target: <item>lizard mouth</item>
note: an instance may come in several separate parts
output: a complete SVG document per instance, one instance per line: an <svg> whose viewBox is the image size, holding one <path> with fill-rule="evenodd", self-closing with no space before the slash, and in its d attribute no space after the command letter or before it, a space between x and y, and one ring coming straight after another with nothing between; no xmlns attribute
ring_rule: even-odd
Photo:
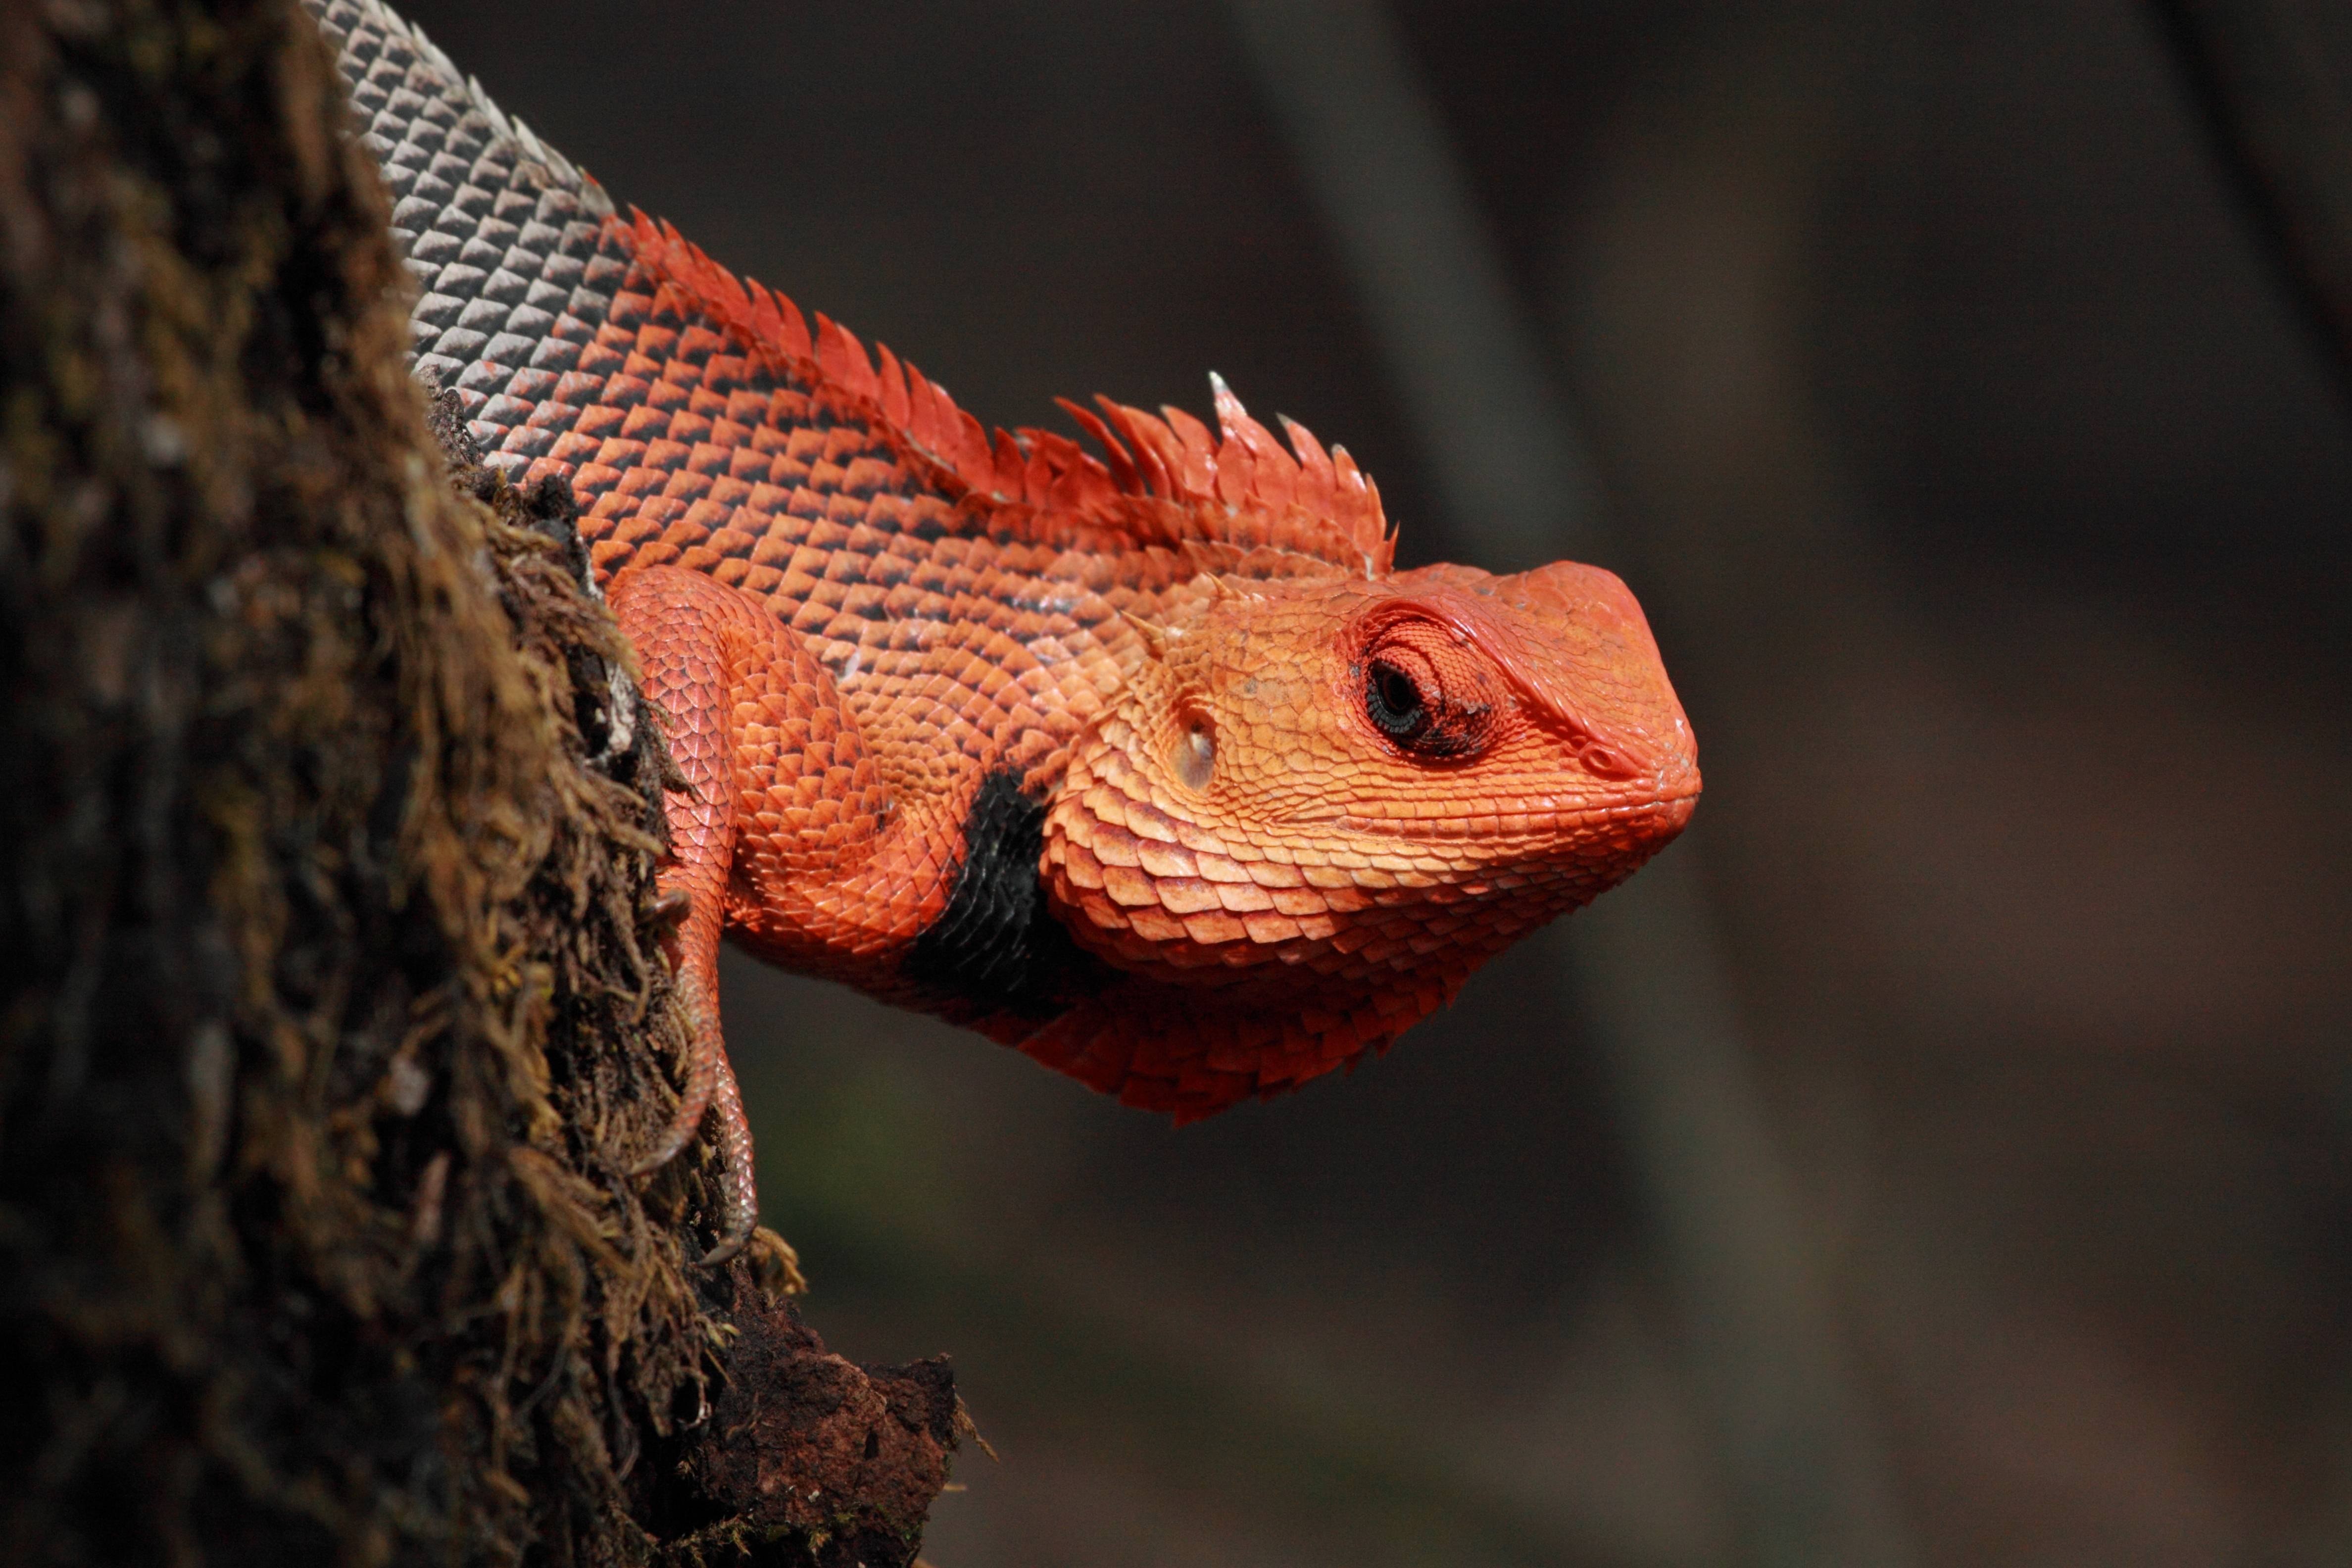
<svg viewBox="0 0 2352 1568"><path fill-rule="evenodd" d="M1680 832L1693 815L1702 787L1695 774L1657 793L1633 799L1566 805L1534 805L1524 810L1441 818L1370 816L1335 805L1285 813L1278 820L1285 826L1330 828L1364 837L1432 844L1496 841L1552 841L1605 825L1623 825L1654 819L1667 838Z"/></svg>

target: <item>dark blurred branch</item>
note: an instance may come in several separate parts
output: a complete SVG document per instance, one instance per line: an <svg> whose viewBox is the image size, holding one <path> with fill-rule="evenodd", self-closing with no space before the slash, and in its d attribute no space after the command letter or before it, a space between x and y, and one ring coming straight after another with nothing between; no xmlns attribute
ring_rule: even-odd
<svg viewBox="0 0 2352 1568"><path fill-rule="evenodd" d="M1913 1559L1874 1433L1816 1272L1794 1183L1777 1148L1715 943L1692 846L1686 843L1549 940L1575 977L1616 1099L1616 1113L1650 1215L1654 1246L1680 1308L1697 1386L1707 1405L1750 1563L1846 1563L1888 1568ZM1247 56L1364 303L1459 536L1496 566L1525 567L1571 552L1608 559L1612 544L1569 402L1507 271L1426 89L1379 0L1231 0Z"/></svg>
<svg viewBox="0 0 2352 1568"><path fill-rule="evenodd" d="M2347 389L2352 391L2352 11L2310 0L2152 0L2217 145L2233 172L2257 224L2304 308L2322 333Z"/></svg>

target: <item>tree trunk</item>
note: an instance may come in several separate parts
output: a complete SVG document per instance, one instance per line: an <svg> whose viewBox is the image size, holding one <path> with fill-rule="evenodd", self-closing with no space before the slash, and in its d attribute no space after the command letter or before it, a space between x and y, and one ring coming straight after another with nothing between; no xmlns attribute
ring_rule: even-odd
<svg viewBox="0 0 2352 1568"><path fill-rule="evenodd" d="M436 445L404 367L406 286L373 167L347 138L340 81L294 0L0 0L0 1554L12 1562L483 1561L907 1563L945 1473L960 1415L943 1363L870 1374L826 1354L781 1293L797 1280L780 1241L720 1277L696 1272L717 1190L701 1149L647 1180L628 1173L670 1113L678 1046L655 887L666 762L622 640L590 583L561 486L527 495Z"/></svg>

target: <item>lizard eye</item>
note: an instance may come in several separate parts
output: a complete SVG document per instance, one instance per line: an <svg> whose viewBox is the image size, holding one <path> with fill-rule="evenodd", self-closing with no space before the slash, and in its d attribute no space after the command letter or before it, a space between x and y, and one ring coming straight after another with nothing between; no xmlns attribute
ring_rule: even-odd
<svg viewBox="0 0 2352 1568"><path fill-rule="evenodd" d="M1407 747L1429 727L1430 714L1420 688L1412 675L1386 659L1376 659L1368 668L1364 696L1365 712L1375 727L1391 739Z"/></svg>
<svg viewBox="0 0 2352 1568"><path fill-rule="evenodd" d="M1395 750L1430 763L1458 763L1483 753L1492 738L1505 698L1487 659L1447 628L1418 621L1401 621L1386 628L1363 658L1360 707L1371 728Z"/></svg>

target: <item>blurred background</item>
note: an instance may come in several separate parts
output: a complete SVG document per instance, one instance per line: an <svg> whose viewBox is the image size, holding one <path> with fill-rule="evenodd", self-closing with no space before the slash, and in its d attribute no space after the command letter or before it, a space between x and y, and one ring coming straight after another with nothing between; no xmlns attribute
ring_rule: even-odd
<svg viewBox="0 0 2352 1568"><path fill-rule="evenodd" d="M911 357L989 424L1050 423L1056 393L1208 409L1205 374L1349 447L1379 479L1406 557L1507 567L1571 552L1619 569L1645 603L1700 740L1708 791L1688 837L1626 890L1499 961L1382 1061L1178 1132L975 1037L736 961L723 1003L758 1136L766 1218L798 1244L827 1342L866 1362L946 1352L998 1462L968 1451L925 1550L938 1568L1195 1564L2318 1564L2352 1561L2352 1268L2347 1032L2352 1019L2351 410L2148 12L2116 1L1802 5L1398 2L1366 68L1413 88L1371 123L1444 152L1453 205L1370 216L1316 130L1316 72L1359 47L1273 5L411 2L404 6L509 110L718 258ZM1528 408L1549 522L1481 504L1458 454ZM1377 238L1454 226L1439 279L1493 286L1417 311ZM1515 331L1486 384L1507 405L1465 425L1444 348Z"/></svg>

